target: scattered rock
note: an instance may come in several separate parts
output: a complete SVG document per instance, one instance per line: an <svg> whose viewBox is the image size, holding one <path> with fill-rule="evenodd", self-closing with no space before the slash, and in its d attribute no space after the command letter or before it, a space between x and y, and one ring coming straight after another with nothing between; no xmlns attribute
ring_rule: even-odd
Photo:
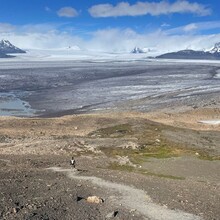
<svg viewBox="0 0 220 220"><path fill-rule="evenodd" d="M110 219L116 217L118 215L118 211L115 211L108 213L105 218L108 219Z"/></svg>
<svg viewBox="0 0 220 220"><path fill-rule="evenodd" d="M120 146L121 147L124 149L130 149L135 150L140 148L140 147L137 143L129 141L129 142Z"/></svg>
<svg viewBox="0 0 220 220"><path fill-rule="evenodd" d="M154 140L158 143L160 143L162 141L159 139Z"/></svg>
<svg viewBox="0 0 220 220"><path fill-rule="evenodd" d="M28 209L32 209L32 205L28 204L27 207Z"/></svg>
<svg viewBox="0 0 220 220"><path fill-rule="evenodd" d="M84 199L85 198L77 196L76 201L77 199L77 203L78 202Z"/></svg>
<svg viewBox="0 0 220 220"><path fill-rule="evenodd" d="M37 208L38 207L34 204L32 204L31 206L31 210L32 209L36 210Z"/></svg>
<svg viewBox="0 0 220 220"><path fill-rule="evenodd" d="M86 201L90 203L94 203L99 204L104 202L103 199L99 198L101 197L94 196L90 196L88 197L87 197Z"/></svg>
<svg viewBox="0 0 220 220"><path fill-rule="evenodd" d="M98 154L103 153L99 150L97 150L94 146L86 146L88 151L92 151L90 152Z"/></svg>
<svg viewBox="0 0 220 220"><path fill-rule="evenodd" d="M118 160L119 165L123 166L124 165L128 165L133 167L137 167L137 165L133 164L130 160L128 156L118 156L117 154L117 162Z"/></svg>
<svg viewBox="0 0 220 220"><path fill-rule="evenodd" d="M16 214L17 213L18 213L20 209L18 208L13 208L12 211L12 213Z"/></svg>

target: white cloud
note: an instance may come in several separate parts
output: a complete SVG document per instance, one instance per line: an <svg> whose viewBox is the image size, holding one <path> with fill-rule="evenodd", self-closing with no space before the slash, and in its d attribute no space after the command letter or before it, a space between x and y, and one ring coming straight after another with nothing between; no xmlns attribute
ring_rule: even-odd
<svg viewBox="0 0 220 220"><path fill-rule="evenodd" d="M16 27L12 25L7 23L0 23L0 33L10 32L14 30L15 28Z"/></svg>
<svg viewBox="0 0 220 220"><path fill-rule="evenodd" d="M91 33L87 33L88 37L84 39L76 34L75 35L71 32L64 31L60 30L63 29L62 24L49 24L44 24L16 26L8 24L0 24L0 38L7 39L17 46L24 49L54 49L63 48L76 45L87 50L95 50L109 52L129 52L136 46L143 48L155 48L160 53L179 50L188 48L193 49L200 49L213 47L214 43L219 42L220 34L212 34L208 35L200 34L188 34L188 32L184 31L184 27L193 28L192 23L180 28L182 32L180 33L172 30L160 30L150 33L140 34L129 28L123 29L117 28L111 29L109 28L95 31ZM220 22L209 22L209 27L220 27ZM204 28L208 25L205 23L194 23L199 28Z"/></svg>
<svg viewBox="0 0 220 220"><path fill-rule="evenodd" d="M59 48L66 47L70 45L72 46L77 45L83 45L82 40L80 37L69 34L64 31L60 31L60 27L61 29L64 24L60 23L62 24L44 23L46 24L34 24L36 25L29 24L21 26L15 26L8 24L0 24L0 40L3 39L7 39L17 46L22 48L25 49L54 49Z"/></svg>
<svg viewBox="0 0 220 220"><path fill-rule="evenodd" d="M64 7L60 9L59 9L57 13L59 17L66 17L70 18L73 17L77 17L79 13L78 14L77 10L71 7Z"/></svg>
<svg viewBox="0 0 220 220"><path fill-rule="evenodd" d="M134 31L133 30L128 28L126 29L120 29L114 28L116 29L105 29L96 31L92 34L92 38L88 41L84 43L86 43L86 48L90 49L91 50L96 50L103 51L103 47L106 51L120 52L121 51L130 51L130 49L140 42L141 35L139 35Z"/></svg>
<svg viewBox="0 0 220 220"><path fill-rule="evenodd" d="M139 34L134 31L130 29L107 29L103 30L100 30L94 33L93 37L90 41L84 42L85 47L91 50L109 51L118 52L125 51L129 52L136 46L143 48L152 48L158 51L158 53L164 53L170 51L174 51L186 49L186 48L191 49L200 50L205 48L209 48L219 41L220 37L220 34L212 35L190 35L186 34L180 35L170 35L163 31L159 30L149 34Z"/></svg>
<svg viewBox="0 0 220 220"><path fill-rule="evenodd" d="M198 28L196 24L194 23L186 25L183 29L185 32L188 32L196 30Z"/></svg>
<svg viewBox="0 0 220 220"><path fill-rule="evenodd" d="M24 34L12 33L11 34L7 34L1 35L3 39L7 39L12 43L17 46L24 49L56 49L68 47L69 45L73 46L82 44L80 38L76 36L71 36L66 34L48 33L28 33Z"/></svg>
<svg viewBox="0 0 220 220"><path fill-rule="evenodd" d="M170 27L170 24L166 23L163 23L162 22L161 27Z"/></svg>
<svg viewBox="0 0 220 220"><path fill-rule="evenodd" d="M190 13L195 14L201 16L205 16L211 14L211 10L205 6L201 4L194 2L196 3L190 3L189 1L183 0L177 0L177 1L173 3L169 3L168 1L152 2L140 2L140 1L132 5L131 5L127 2L121 2L119 3L115 6L111 4L101 4L92 6L89 10L90 15L94 17L108 17L129 16L138 16L150 14L150 15L155 16L164 14L183 13Z"/></svg>
<svg viewBox="0 0 220 220"><path fill-rule="evenodd" d="M208 21L210 22L205 22L191 23L184 26L176 27L177 28L172 28L166 31L166 33L171 35L178 34L186 34L188 32L198 33L204 31L211 30L220 29L220 21Z"/></svg>

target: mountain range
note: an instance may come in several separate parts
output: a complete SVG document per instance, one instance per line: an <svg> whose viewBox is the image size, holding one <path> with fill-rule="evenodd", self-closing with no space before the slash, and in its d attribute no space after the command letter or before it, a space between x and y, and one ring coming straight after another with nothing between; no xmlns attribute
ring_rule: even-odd
<svg viewBox="0 0 220 220"><path fill-rule="evenodd" d="M7 55L10 54L25 53L27 53L23 50L22 50L19 48L10 43L8 40L1 40L0 43L0 58L6 58L15 57L11 55Z"/></svg>
<svg viewBox="0 0 220 220"><path fill-rule="evenodd" d="M156 58L173 59L198 59L215 60L220 60L220 42L218 43L216 43L211 49L203 51L199 51L186 49L187 50L182 50L175 52L166 53L156 57Z"/></svg>
<svg viewBox="0 0 220 220"><path fill-rule="evenodd" d="M130 52L135 54L146 53L154 51L152 50L154 49L146 48L134 47L134 49Z"/></svg>
<svg viewBox="0 0 220 220"><path fill-rule="evenodd" d="M141 53L145 53L144 50L138 47L136 47L130 52L136 54Z"/></svg>
<svg viewBox="0 0 220 220"><path fill-rule="evenodd" d="M220 53L220 42L219 42L215 44L214 47L207 51L213 54Z"/></svg>
<svg viewBox="0 0 220 220"><path fill-rule="evenodd" d="M155 57L155 58L174 59L197 59L216 60L220 60L220 42L214 45L211 49L205 50L192 50L190 49L182 50L175 52L171 52L160 55ZM0 43L0 58L9 58L14 57L14 54L21 53L25 53L27 52L17 47L12 44L7 40L1 40ZM130 52L136 54L144 53L148 53L154 51L154 50L147 48L142 48L136 47ZM65 48L65 51L79 51L80 49L79 47L75 46L71 47L70 45L68 48Z"/></svg>

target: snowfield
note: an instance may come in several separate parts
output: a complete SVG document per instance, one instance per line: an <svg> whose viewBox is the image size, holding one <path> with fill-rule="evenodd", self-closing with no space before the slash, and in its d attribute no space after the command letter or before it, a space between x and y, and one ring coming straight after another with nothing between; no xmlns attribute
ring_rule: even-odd
<svg viewBox="0 0 220 220"><path fill-rule="evenodd" d="M92 51L82 50L76 46L70 48L50 49L26 49L26 54L16 54L16 57L12 59L0 59L0 63L3 62L20 61L18 62L25 61L71 61L69 60L76 61L107 62L109 61L114 62L112 61L119 62L125 62L145 60L152 61L152 57L155 57L161 54L157 51L150 51L145 53L141 53L119 52L114 52L110 53L108 52L104 52ZM153 61L161 62L165 62L190 63L216 63L220 64L220 60L190 60L172 59L174 60L168 59L153 59Z"/></svg>
<svg viewBox="0 0 220 220"><path fill-rule="evenodd" d="M219 125L220 124L220 120L202 120L198 122L200 122L200 123L212 125Z"/></svg>

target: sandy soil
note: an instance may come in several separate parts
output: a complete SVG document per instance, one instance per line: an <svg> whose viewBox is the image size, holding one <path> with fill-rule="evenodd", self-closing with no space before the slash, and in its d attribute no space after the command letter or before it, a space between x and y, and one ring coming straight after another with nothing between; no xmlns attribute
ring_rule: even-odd
<svg viewBox="0 0 220 220"><path fill-rule="evenodd" d="M166 114L163 110L163 112L149 113L147 114L147 118L148 118L154 121L165 124L175 126L175 127L188 128L198 130L211 130L220 131L220 124L209 124L201 123L201 121L212 120L220 120L220 109L218 108L200 108L198 109L190 110L182 112L175 113L171 113L169 110Z"/></svg>
<svg viewBox="0 0 220 220"><path fill-rule="evenodd" d="M110 218L117 219L218 219L220 212L219 208L220 200L220 163L218 159L220 155L220 140L219 125L205 125L197 122L200 120L217 119L220 110L214 109L202 109L189 112L168 115L164 113L147 114L135 113L76 115L54 118L22 118L0 117L0 200L0 219L105 219ZM92 195L99 196L104 202L100 204L93 204L86 202L85 198ZM71 169L69 162L72 155L76 157L76 169Z"/></svg>

